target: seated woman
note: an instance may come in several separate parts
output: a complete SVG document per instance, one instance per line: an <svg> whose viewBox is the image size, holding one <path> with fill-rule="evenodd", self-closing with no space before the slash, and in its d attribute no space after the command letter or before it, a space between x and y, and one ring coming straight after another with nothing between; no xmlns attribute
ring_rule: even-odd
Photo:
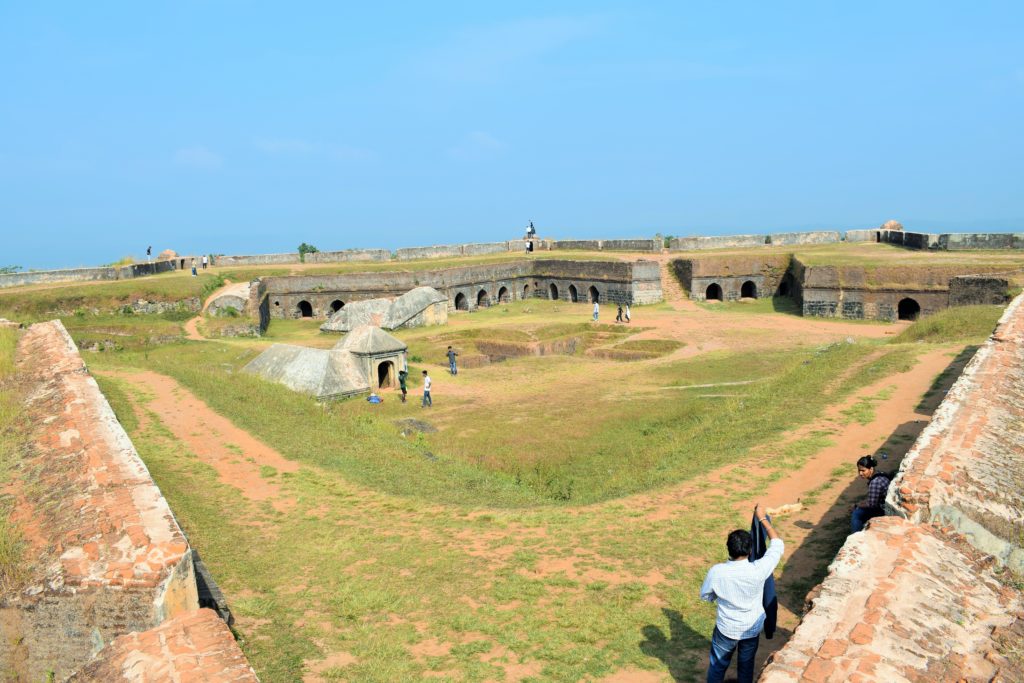
<svg viewBox="0 0 1024 683"><path fill-rule="evenodd" d="M868 491L866 499L855 505L852 510L851 521L851 532L855 533L863 530L867 522L872 518L885 515L883 505L891 479L890 475L876 471L877 463L876 459L871 456L863 456L857 462L858 477L868 481Z"/></svg>

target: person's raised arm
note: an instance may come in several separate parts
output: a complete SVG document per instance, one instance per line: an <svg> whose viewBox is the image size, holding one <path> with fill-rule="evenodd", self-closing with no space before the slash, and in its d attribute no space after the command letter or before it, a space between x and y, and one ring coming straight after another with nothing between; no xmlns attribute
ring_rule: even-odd
<svg viewBox="0 0 1024 683"><path fill-rule="evenodd" d="M773 541L780 538L767 516L767 512L765 508L762 504L758 503L755 508L755 515L758 520L764 527L769 539Z"/></svg>

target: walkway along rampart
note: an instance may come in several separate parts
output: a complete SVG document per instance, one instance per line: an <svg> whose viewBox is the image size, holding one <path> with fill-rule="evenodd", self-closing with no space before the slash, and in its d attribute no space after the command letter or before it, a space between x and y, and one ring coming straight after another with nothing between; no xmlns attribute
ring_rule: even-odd
<svg viewBox="0 0 1024 683"><path fill-rule="evenodd" d="M171 511L60 321L34 324L21 337L17 351L18 374L28 383L27 408L33 429L27 451L14 461L12 492L16 500L12 521L29 543L24 556L35 560L29 577L0 597L0 662L20 680L43 680L51 674L61 681L85 665L117 637L132 632L142 632L197 612L199 601L193 553ZM162 656L160 648L137 656L133 666L144 669L142 661L159 662ZM210 652L207 680L232 680L217 676L220 656ZM219 619L204 628L229 632ZM231 638L235 651L223 650L234 662L241 654Z"/></svg>
<svg viewBox="0 0 1024 683"><path fill-rule="evenodd" d="M1024 598L1019 588L1024 572L1024 299L1017 297L1008 308L991 338L976 353L904 460L887 498L888 516L873 520L866 531L850 535L830 566L827 579L808 596L809 609L788 643L769 660L760 680L767 683L802 680L895 683L906 681L1024 681Z"/></svg>

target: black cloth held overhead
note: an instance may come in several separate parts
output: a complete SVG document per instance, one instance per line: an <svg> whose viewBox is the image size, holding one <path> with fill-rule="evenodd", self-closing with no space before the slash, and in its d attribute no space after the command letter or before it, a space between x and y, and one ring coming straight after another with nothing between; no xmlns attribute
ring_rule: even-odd
<svg viewBox="0 0 1024 683"><path fill-rule="evenodd" d="M766 639L772 639L777 625L778 603L775 587L774 576L770 575L765 581L762 604L766 615L763 627L763 631ZM752 539L752 547L748 560L752 562L761 559L766 553L769 541L767 533L763 525L757 518L756 512L752 519L750 534Z"/></svg>

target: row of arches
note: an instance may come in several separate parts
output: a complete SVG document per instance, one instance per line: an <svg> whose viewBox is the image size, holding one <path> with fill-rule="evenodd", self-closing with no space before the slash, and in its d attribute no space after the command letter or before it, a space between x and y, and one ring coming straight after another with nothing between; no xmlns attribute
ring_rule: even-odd
<svg viewBox="0 0 1024 683"><path fill-rule="evenodd" d="M707 288L705 294L705 299L713 301L722 301L724 297L722 287L716 283L712 283ZM740 294L741 298L758 298L758 292L756 284L752 281L748 280L741 285L741 290Z"/></svg>
<svg viewBox="0 0 1024 683"><path fill-rule="evenodd" d="M311 302L304 300L300 300L297 305L297 311L300 317L313 317L313 308ZM334 313L342 309L345 304L342 300L337 299L331 302L330 307L331 312Z"/></svg>
<svg viewBox="0 0 1024 683"><path fill-rule="evenodd" d="M568 288L568 295L569 301L576 303L580 301L580 294L575 285L570 284ZM600 302L600 293L595 286L591 286L587 292L589 302L594 303ZM552 283L549 286L549 294L551 300L559 300L559 291L556 284Z"/></svg>

